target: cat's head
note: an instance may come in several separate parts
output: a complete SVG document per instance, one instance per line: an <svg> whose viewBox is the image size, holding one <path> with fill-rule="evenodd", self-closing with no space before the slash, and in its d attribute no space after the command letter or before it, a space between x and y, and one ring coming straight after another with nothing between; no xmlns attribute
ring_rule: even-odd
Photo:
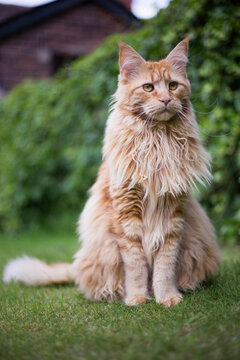
<svg viewBox="0 0 240 360"><path fill-rule="evenodd" d="M138 116L139 119L146 120L152 119L160 121L168 121L177 114L184 113L190 94L190 85L186 73L186 66L188 59L188 39L184 39L172 50L166 58L157 62L146 61L132 48L128 45L122 42L119 43L119 63L120 67L119 84L117 94L118 101L124 105L132 113Z"/></svg>

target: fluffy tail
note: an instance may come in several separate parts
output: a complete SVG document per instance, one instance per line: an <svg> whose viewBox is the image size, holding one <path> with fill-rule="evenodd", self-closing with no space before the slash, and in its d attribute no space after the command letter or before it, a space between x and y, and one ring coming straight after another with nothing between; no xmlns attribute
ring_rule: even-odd
<svg viewBox="0 0 240 360"><path fill-rule="evenodd" d="M66 263L57 263L49 265L44 262L32 257L24 256L9 261L4 270L3 277L3 281L7 283L11 281L24 283L24 284L32 286L40 285L59 284L74 281L71 270L72 264Z"/></svg>

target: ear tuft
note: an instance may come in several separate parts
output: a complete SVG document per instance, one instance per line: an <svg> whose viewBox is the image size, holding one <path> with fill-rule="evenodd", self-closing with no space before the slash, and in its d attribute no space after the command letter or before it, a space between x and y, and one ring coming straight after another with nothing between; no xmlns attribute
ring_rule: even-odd
<svg viewBox="0 0 240 360"><path fill-rule="evenodd" d="M131 47L125 43L123 42L118 42L119 48L119 60L120 72L123 77L129 80L137 75L141 68L145 64L145 60Z"/></svg>
<svg viewBox="0 0 240 360"><path fill-rule="evenodd" d="M186 65L188 61L188 53L189 41L189 37L186 38L177 44L177 45L169 54L166 58L167 61L177 70L184 74L186 74Z"/></svg>

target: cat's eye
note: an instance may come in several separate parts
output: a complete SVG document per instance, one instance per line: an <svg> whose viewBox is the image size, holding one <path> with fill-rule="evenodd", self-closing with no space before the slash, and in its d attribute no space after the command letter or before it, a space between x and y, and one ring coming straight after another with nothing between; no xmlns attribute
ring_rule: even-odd
<svg viewBox="0 0 240 360"><path fill-rule="evenodd" d="M143 86L143 90L147 92L152 92L154 90L154 86L151 84L144 84Z"/></svg>
<svg viewBox="0 0 240 360"><path fill-rule="evenodd" d="M169 90L176 90L178 86L178 83L176 82L170 82L169 85Z"/></svg>

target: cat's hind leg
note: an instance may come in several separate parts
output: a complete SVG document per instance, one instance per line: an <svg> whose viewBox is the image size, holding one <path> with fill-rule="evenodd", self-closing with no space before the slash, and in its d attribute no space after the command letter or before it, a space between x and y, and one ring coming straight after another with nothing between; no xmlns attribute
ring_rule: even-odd
<svg viewBox="0 0 240 360"><path fill-rule="evenodd" d="M105 299L109 302L111 302L115 299L120 299L124 297L123 270L119 250L117 244L110 234L101 245L99 243L89 246L85 246L77 252L72 267L73 271L72 271L75 282L78 286L81 292L83 292L87 298L100 301L100 300Z"/></svg>
<svg viewBox="0 0 240 360"><path fill-rule="evenodd" d="M190 198L186 204L184 218L184 233L180 248L176 270L177 286L179 290L187 291L196 289L200 284L201 282L214 275L215 272L220 262L220 253L217 245L213 228L207 216L199 204L194 199Z"/></svg>
<svg viewBox="0 0 240 360"><path fill-rule="evenodd" d="M73 275L75 282L86 297L95 300L100 300L105 299L110 302L115 298L120 298L124 297L124 279L122 262L117 242L113 233L111 223L111 216L112 212L111 203L111 198L109 192L108 170L106 166L102 166L99 171L99 176L96 182L90 192L91 195L86 204L78 222L78 230L79 236L82 242L82 247L75 256L75 260L72 265Z"/></svg>

